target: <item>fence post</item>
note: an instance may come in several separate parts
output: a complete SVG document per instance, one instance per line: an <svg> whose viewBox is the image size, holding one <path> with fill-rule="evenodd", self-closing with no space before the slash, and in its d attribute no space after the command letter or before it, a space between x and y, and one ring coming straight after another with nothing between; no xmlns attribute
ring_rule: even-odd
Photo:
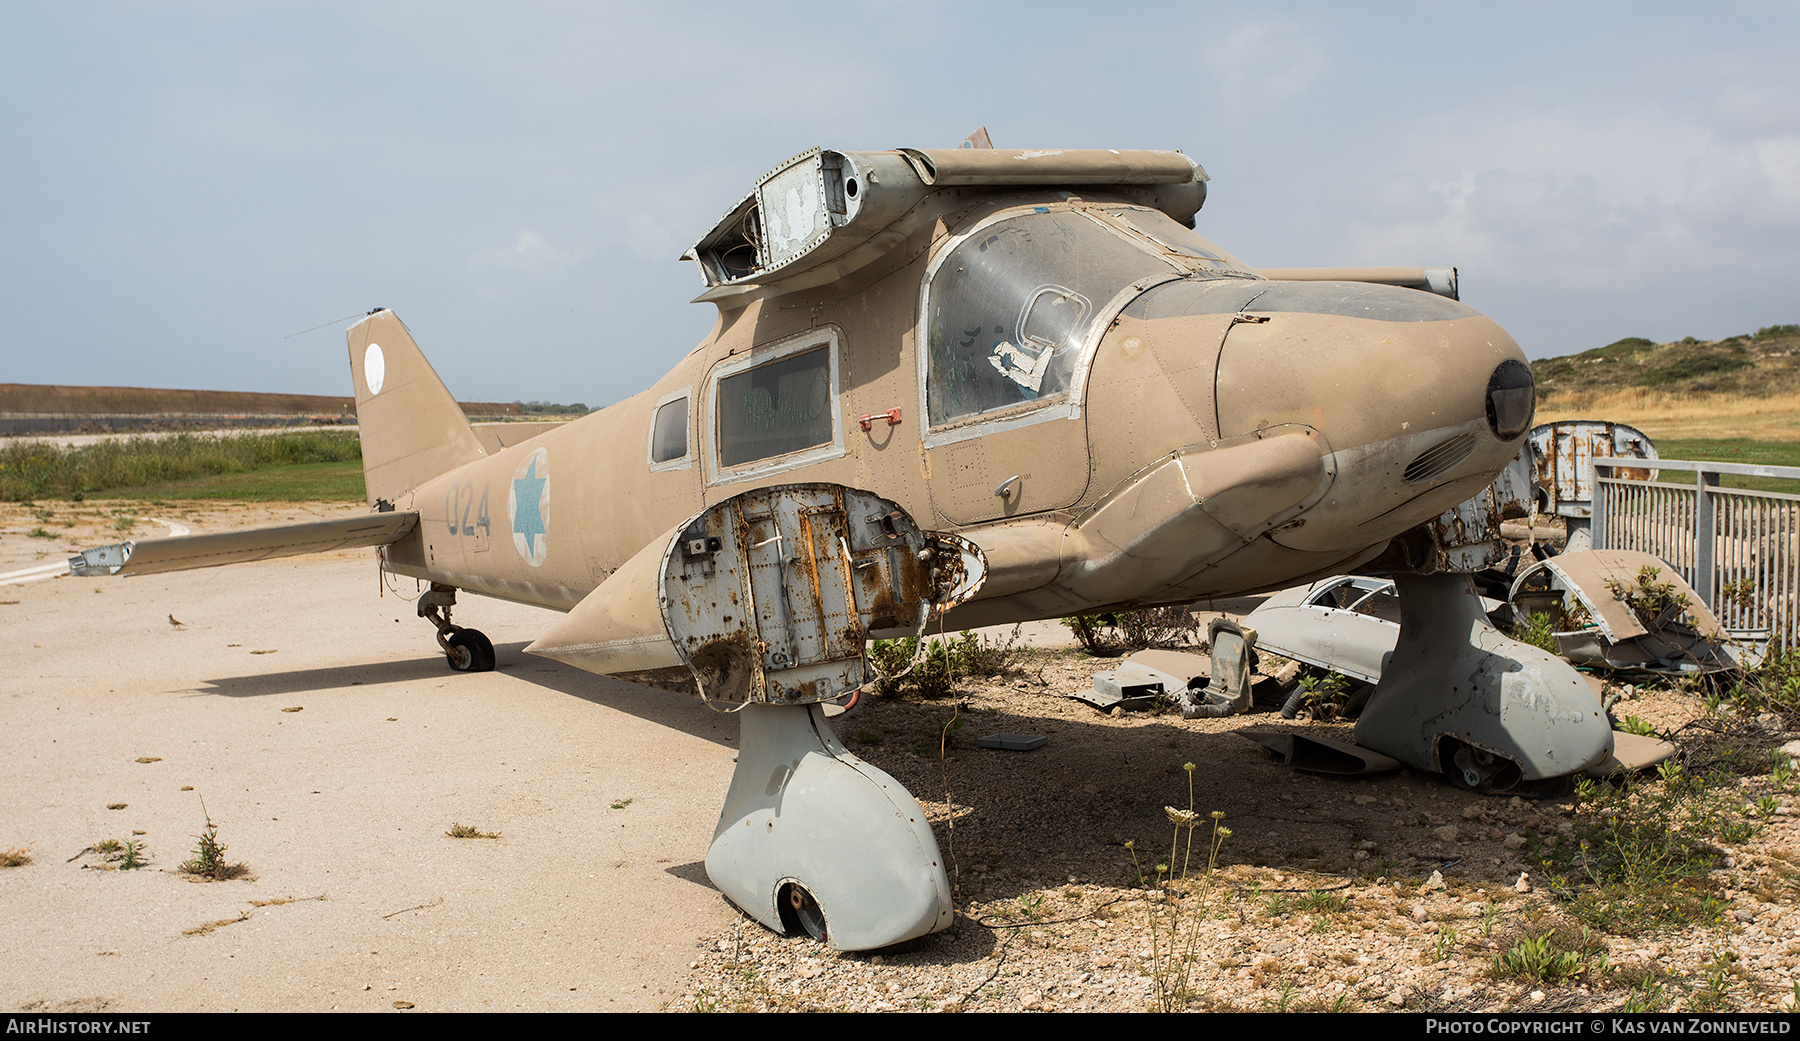
<svg viewBox="0 0 1800 1041"><path fill-rule="evenodd" d="M1714 498L1709 491L1720 486L1720 474L1699 469L1696 474L1695 542L1694 573L1689 581L1703 603L1716 612L1715 599L1716 586L1715 557L1716 540Z"/></svg>
<svg viewBox="0 0 1800 1041"><path fill-rule="evenodd" d="M1602 468L1610 468L1608 464L1595 459L1593 466L1593 480L1590 503L1590 532L1591 548L1596 550L1607 548L1605 501L1606 488L1602 483Z"/></svg>

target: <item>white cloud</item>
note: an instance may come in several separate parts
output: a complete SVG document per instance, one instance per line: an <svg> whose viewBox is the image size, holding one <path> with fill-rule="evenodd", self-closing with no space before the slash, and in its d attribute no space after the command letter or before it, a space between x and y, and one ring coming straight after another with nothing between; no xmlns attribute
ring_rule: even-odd
<svg viewBox="0 0 1800 1041"><path fill-rule="evenodd" d="M1209 74L1201 83L1205 96L1228 108L1240 111L1272 108L1304 95L1321 77L1329 65L1325 50L1311 30L1291 23L1268 21L1248 21L1215 36L1208 31L1200 51Z"/></svg>
<svg viewBox="0 0 1800 1041"><path fill-rule="evenodd" d="M564 275L583 258L580 252L556 247L543 235L529 229L520 231L513 245L479 253L472 259L473 266L480 268L497 268L531 276L556 278Z"/></svg>

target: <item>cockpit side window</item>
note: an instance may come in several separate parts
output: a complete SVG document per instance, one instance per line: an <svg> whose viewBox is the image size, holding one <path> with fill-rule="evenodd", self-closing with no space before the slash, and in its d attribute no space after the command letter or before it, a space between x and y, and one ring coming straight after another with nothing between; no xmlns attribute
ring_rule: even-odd
<svg viewBox="0 0 1800 1041"><path fill-rule="evenodd" d="M684 461L688 456L689 398L685 394L657 406L654 417L650 448L650 461L655 468Z"/></svg>
<svg viewBox="0 0 1800 1041"><path fill-rule="evenodd" d="M926 330L928 349L926 392L930 425L936 426L1010 407L1065 397L1098 313L1122 288L1146 276L1174 274L1170 264L1078 212L1038 210L1010 216L980 228L952 248L936 266L927 287Z"/></svg>

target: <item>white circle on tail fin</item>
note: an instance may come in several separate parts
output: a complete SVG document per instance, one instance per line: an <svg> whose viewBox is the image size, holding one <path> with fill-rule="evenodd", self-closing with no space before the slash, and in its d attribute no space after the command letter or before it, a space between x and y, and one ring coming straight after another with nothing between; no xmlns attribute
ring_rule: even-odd
<svg viewBox="0 0 1800 1041"><path fill-rule="evenodd" d="M547 533L550 497L549 493L547 449L539 448L528 456L524 464L518 468L508 486L507 507L513 543L520 556L533 567L541 566L547 555Z"/></svg>
<svg viewBox="0 0 1800 1041"><path fill-rule="evenodd" d="M385 361L383 353L378 344L371 343L366 350L364 361L364 373L365 383L371 396L378 394L382 388L385 376Z"/></svg>

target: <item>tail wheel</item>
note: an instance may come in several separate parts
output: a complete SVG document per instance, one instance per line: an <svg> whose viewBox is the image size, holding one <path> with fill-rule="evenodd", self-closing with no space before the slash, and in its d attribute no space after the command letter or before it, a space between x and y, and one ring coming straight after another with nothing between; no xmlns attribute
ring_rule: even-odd
<svg viewBox="0 0 1800 1041"><path fill-rule="evenodd" d="M799 883L790 881L781 886L777 894L777 903L784 929L789 935L801 930L817 941L825 942L827 934L826 922L821 908L810 892Z"/></svg>
<svg viewBox="0 0 1800 1041"><path fill-rule="evenodd" d="M445 640L447 662L453 671L464 672L479 672L492 671L495 666L495 653L490 640L481 632L471 629L459 629Z"/></svg>

